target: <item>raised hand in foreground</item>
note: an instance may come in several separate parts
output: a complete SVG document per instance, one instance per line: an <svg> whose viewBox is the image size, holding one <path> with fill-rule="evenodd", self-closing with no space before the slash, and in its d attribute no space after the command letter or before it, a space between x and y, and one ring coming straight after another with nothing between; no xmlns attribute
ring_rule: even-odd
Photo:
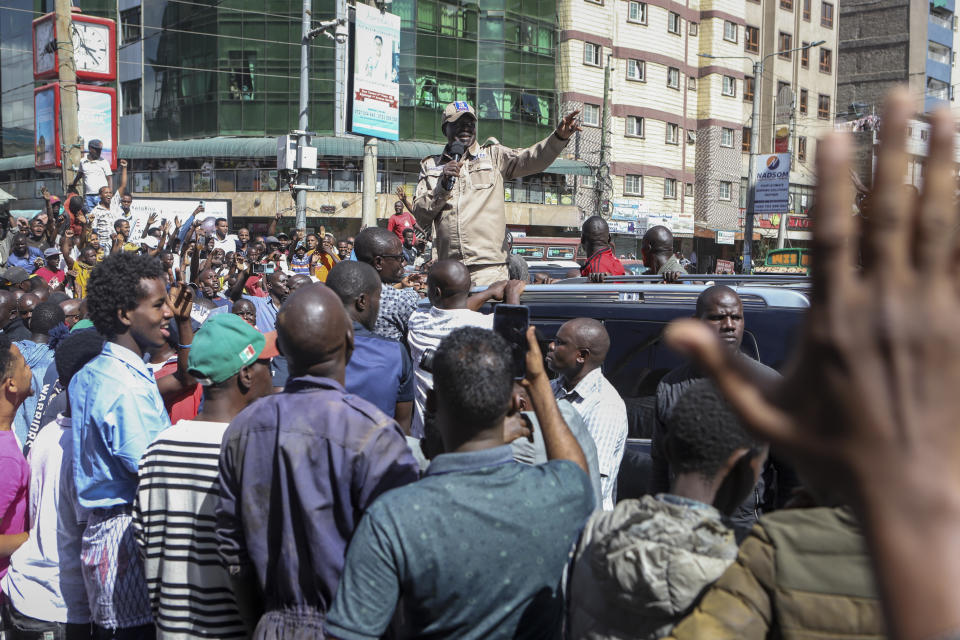
<svg viewBox="0 0 960 640"><path fill-rule="evenodd" d="M960 631L960 553L956 553L960 529L960 261L953 124L947 111L934 114L923 192L918 200L902 187L907 164L906 133L913 102L905 90L891 95L882 118L882 139L869 217L860 221L851 215L854 192L849 176L850 143L846 135L832 134L819 144L817 158L818 186L813 218L813 255L811 305L800 344L777 387L761 388L741 369L711 331L692 320L677 321L668 330L668 343L694 357L711 375L750 428L792 460L808 484L837 494L857 509L873 558L891 637L919 639ZM865 261L860 271L854 269L859 241Z"/></svg>

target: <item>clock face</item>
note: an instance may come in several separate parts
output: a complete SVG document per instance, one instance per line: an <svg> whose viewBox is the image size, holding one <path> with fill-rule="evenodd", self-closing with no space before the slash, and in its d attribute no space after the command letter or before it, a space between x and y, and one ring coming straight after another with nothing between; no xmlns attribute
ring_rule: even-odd
<svg viewBox="0 0 960 640"><path fill-rule="evenodd" d="M40 74L46 73L54 70L56 62L56 46L53 28L53 20L46 20L35 24L34 44L35 48L34 56L35 62L35 73Z"/></svg>
<svg viewBox="0 0 960 640"><path fill-rule="evenodd" d="M74 21L72 25L74 53L74 58L77 70L83 72L110 73L110 56L114 54L109 49L109 27L105 25Z"/></svg>

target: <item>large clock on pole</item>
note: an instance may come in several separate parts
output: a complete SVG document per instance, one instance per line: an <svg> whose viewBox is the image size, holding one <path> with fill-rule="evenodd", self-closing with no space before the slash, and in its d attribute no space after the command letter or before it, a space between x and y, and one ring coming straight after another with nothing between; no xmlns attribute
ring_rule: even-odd
<svg viewBox="0 0 960 640"><path fill-rule="evenodd" d="M116 28L113 20L89 16L74 12L72 16L71 36L74 52L74 64L78 81L112 81L116 79ZM33 43L34 75L35 79L53 78L58 76L59 56L56 40L56 22L54 13L50 13L33 21Z"/></svg>

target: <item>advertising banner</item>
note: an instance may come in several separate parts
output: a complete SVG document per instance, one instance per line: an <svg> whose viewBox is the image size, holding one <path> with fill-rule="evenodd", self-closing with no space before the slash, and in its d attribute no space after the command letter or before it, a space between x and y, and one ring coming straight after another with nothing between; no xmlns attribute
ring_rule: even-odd
<svg viewBox="0 0 960 640"><path fill-rule="evenodd" d="M59 164L59 153L57 117L57 86L49 85L38 89L34 92L35 110L35 167L39 169L53 168Z"/></svg>
<svg viewBox="0 0 960 640"><path fill-rule="evenodd" d="M115 130L115 92L112 88L78 85L78 128L84 151L89 141L95 139L101 140L103 144L101 157L109 162L114 171L117 167L116 143Z"/></svg>
<svg viewBox="0 0 960 640"><path fill-rule="evenodd" d="M735 244L735 231L725 231L717 230L716 233L716 244L724 244L731 245Z"/></svg>
<svg viewBox="0 0 960 640"><path fill-rule="evenodd" d="M351 98L351 131L356 134L367 135L389 140L397 140L399 136L399 63L400 17L365 4L356 3L356 23L353 41L354 51L353 88Z"/></svg>
<svg viewBox="0 0 960 640"><path fill-rule="evenodd" d="M785 153L765 155L758 157L755 178L754 214L771 213L784 213L790 210L789 197L790 155Z"/></svg>

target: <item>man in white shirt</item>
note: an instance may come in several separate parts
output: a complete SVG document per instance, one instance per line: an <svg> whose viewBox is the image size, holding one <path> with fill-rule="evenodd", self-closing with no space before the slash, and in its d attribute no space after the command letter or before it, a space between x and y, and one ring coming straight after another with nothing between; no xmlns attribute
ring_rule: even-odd
<svg viewBox="0 0 960 640"><path fill-rule="evenodd" d="M426 310L417 310L409 317L407 339L415 370L415 409L411 427L411 435L416 438L423 438L424 413L427 393L433 386L432 373L420 365L429 363L430 356L439 346L440 342L455 329L468 326L492 329L493 316L476 311L489 300L504 300L509 304L519 304L519 297L526 284L520 281L503 281L493 284L483 292L470 296L471 283L469 270L460 262L455 260L441 260L434 264L429 273L427 283L430 308ZM423 360L427 353L427 362Z"/></svg>
<svg viewBox="0 0 960 640"><path fill-rule="evenodd" d="M551 384L556 398L569 401L583 418L596 445L598 457L604 510L613 510L613 490L622 460L628 428L625 404L614 387L603 375L600 368L609 350L610 344L609 335L601 322L589 318L576 318L562 325L550 345L546 360L548 367L559 375Z"/></svg>
<svg viewBox="0 0 960 640"><path fill-rule="evenodd" d="M219 454L223 434L234 417L255 400L272 392L270 358L277 355L275 333L266 337L237 315L227 313L211 316L193 337L187 370L204 386L204 407L194 420L183 420L161 432L142 457L139 470L140 481L133 511L134 533L145 560L144 570L158 638L189 637L244 637L244 623L230 584L230 576L219 560L214 529L219 480ZM171 554L172 540L182 550Z"/></svg>
<svg viewBox="0 0 960 640"><path fill-rule="evenodd" d="M137 215L131 209L133 198L127 191L127 168L128 164L126 160L120 160L121 174L120 185L114 193L109 185L102 187L100 191L100 201L92 210L94 230L101 239L108 238L113 234L116 221L122 219L128 222L130 227L130 237L126 240L135 242L139 240L147 223L145 214Z"/></svg>
<svg viewBox="0 0 960 640"><path fill-rule="evenodd" d="M69 400L56 420L40 428L28 454L31 473L29 510L31 527L28 540L12 555L9 569L2 582L2 590L6 595L5 614L13 628L13 637L22 637L15 632L29 633L29 637L67 638L89 636L91 616L81 569L81 538L86 524L87 512L78 503L73 470L73 437ZM104 340L94 329L74 332L62 342L53 361L65 396L74 374L102 351Z"/></svg>
<svg viewBox="0 0 960 640"><path fill-rule="evenodd" d="M100 189L111 185L112 170L109 162L101 157L102 147L102 142L96 138L88 142L88 153L86 157L81 159L78 174L74 181L74 185L78 178L82 175L84 183L85 203L84 210L87 214L95 207L100 199Z"/></svg>
<svg viewBox="0 0 960 640"><path fill-rule="evenodd" d="M228 234L228 222L226 218L217 218L216 222L214 240L214 249L223 249L225 255L236 252L239 242L238 236L233 234Z"/></svg>

